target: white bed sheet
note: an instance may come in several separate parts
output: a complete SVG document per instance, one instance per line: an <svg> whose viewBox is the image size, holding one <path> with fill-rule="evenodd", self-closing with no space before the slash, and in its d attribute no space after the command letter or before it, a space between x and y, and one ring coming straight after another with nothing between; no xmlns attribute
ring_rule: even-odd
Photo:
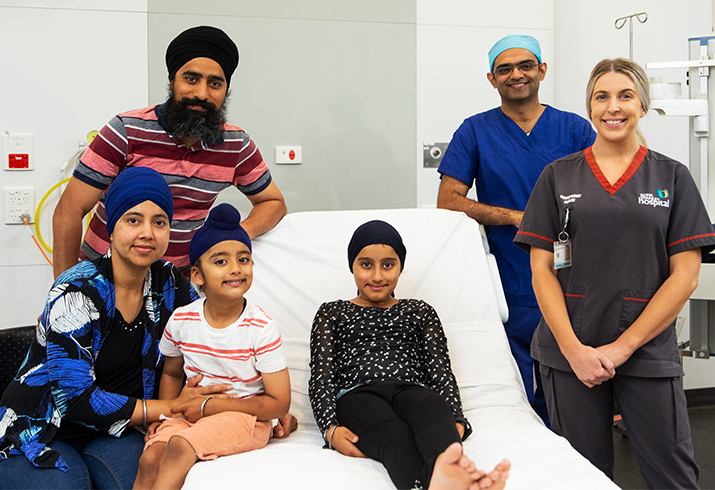
<svg viewBox="0 0 715 490"><path fill-rule="evenodd" d="M254 241L254 283L247 296L278 322L284 342L292 384L292 412L299 420L299 429L287 439L270 441L264 449L196 464L189 474L184 489L259 487L267 489L394 489L382 465L370 460L349 458L322 448L323 442L314 420L307 394L309 371L309 337L313 316L322 302L355 297L356 288L347 263L347 244L356 226L373 219L382 219L396 227L403 237L407 250L404 273L396 290L397 298L421 298L434 306L442 321L448 338L452 365L460 387L465 414L475 430L465 443L465 452L481 468L490 469L505 456L512 461L512 469L507 489L603 489L619 488L580 455L563 439L546 428L529 406L501 323L498 303L477 224L463 214L444 210L407 209L297 213L288 215L275 229Z"/></svg>

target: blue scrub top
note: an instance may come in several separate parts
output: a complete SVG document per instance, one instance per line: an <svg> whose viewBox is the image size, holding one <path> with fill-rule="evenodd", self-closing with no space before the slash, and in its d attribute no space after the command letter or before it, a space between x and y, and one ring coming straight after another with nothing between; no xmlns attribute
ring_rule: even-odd
<svg viewBox="0 0 715 490"><path fill-rule="evenodd" d="M590 123L578 115L547 106L534 127L528 135L512 120L503 114L499 107L467 118L454 134L438 169L441 174L446 174L458 179L471 187L475 180L478 202L523 211L534 186L543 169L553 161L591 146L595 140L596 134ZM523 306L538 306L531 284L531 273L528 254L512 243L518 228L511 225L485 227L491 250L497 261L508 304Z"/></svg>

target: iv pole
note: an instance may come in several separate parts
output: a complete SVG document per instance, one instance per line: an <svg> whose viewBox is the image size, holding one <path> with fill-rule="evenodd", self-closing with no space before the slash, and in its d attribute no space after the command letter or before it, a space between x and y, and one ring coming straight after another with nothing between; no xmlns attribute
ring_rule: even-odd
<svg viewBox="0 0 715 490"><path fill-rule="evenodd" d="M614 24L616 29L619 30L623 28L626 22L629 22L629 44L630 60L633 60L633 18L635 17L640 23L644 23L648 20L648 16L647 12L641 12L626 16L616 19Z"/></svg>

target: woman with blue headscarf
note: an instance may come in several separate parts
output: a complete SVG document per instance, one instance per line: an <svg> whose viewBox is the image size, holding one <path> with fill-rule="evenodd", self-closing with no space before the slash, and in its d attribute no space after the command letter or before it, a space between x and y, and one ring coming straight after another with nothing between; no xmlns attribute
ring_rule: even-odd
<svg viewBox="0 0 715 490"><path fill-rule="evenodd" d="M33 341L22 366L0 400L0 488L131 488L143 447L143 434L135 430L159 419L160 415L191 397L227 389L223 386L195 389L198 379L191 380L176 400L157 400L159 376L164 360L157 347L165 325L174 309L196 299L197 295L186 279L173 265L160 260L168 246L173 203L169 188L162 176L152 169L136 167L121 172L106 193L107 230L111 240L110 252L95 261L81 262L58 277L50 292Z"/></svg>

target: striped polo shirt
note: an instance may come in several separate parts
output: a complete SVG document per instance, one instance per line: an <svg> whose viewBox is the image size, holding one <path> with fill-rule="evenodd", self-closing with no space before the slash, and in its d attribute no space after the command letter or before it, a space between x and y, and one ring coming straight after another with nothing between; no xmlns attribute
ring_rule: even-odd
<svg viewBox="0 0 715 490"><path fill-rule="evenodd" d="M211 143L198 142L187 149L182 140L171 136L164 116L166 103L121 114L115 117L99 132L83 155L73 175L83 182L104 191L125 167L136 166L150 167L162 174L169 185L174 199L174 212L169 246L164 259L183 269L189 266L188 250L191 237L203 223L220 191L234 185L245 195L254 195L266 189L271 181L271 176L258 148L243 129L224 123L222 137ZM106 217L103 195L93 212L93 217L81 248L80 259L92 259L105 253L109 247L109 238L106 232Z"/></svg>
<svg viewBox="0 0 715 490"><path fill-rule="evenodd" d="M234 387L228 393L236 393L242 398L264 393L265 391L261 373L275 373L287 367L287 362L282 347L282 340L275 322L259 307L247 300L244 310L236 322L223 329L212 328L204 317L204 299L199 299L181 308L177 308L167 324L159 346L161 353L169 357L184 357L184 371L187 377L203 375L200 387L218 384L230 384Z"/></svg>

